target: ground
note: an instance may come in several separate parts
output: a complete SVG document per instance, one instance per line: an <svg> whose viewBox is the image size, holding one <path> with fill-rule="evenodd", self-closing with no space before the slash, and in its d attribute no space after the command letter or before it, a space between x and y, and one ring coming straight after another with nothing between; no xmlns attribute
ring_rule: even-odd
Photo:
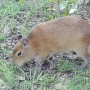
<svg viewBox="0 0 90 90"><path fill-rule="evenodd" d="M74 52L71 53L67 52L63 54L51 54L46 60L42 66L42 70L41 73L38 74L37 72L37 68L35 68L35 65L33 61L27 63L21 68L19 68L11 63L12 59L13 61L12 55L12 51L14 46L17 41L18 35L23 35L21 36L26 37L29 33L32 27L33 27L39 23L41 22L48 21L48 20L53 18L52 13L54 12L50 11L48 13L49 4L48 0L33 0L33 2L28 0L27 0L24 2L21 0L16 2L15 0L7 0L5 1L3 0L0 5L1 9L0 18L0 90L89 90L90 88L90 66L87 68L83 70L81 70L77 69L77 65L76 63L82 59L76 59L76 55L75 52ZM82 14L85 18L85 15L83 15L88 13L80 13L79 11L79 15ZM82 9L81 7L81 12L85 12L83 10L88 10L86 9ZM74 60L75 58L76 62L74 62Z"/></svg>

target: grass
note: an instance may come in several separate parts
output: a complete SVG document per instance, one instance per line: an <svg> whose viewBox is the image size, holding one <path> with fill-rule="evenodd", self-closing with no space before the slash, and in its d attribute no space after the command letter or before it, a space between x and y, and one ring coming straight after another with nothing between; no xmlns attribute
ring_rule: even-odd
<svg viewBox="0 0 90 90"><path fill-rule="evenodd" d="M1 35L0 33L0 41L4 41L6 37L6 35L2 33Z"/></svg>
<svg viewBox="0 0 90 90"><path fill-rule="evenodd" d="M42 72L38 74L36 68L35 68L32 73L32 69L30 67L30 73L28 76L27 74L23 69L19 68L14 65L12 65L8 62L6 60L2 60L1 58L0 63L0 90L3 90L4 87L7 90L89 90L90 88L90 65L87 69L83 70L77 70L75 64L69 61L65 60L58 60L57 64L58 68L58 72L55 74L50 74L48 73L42 74ZM35 0L37 1L33 4L32 2L28 3L27 3L23 0L19 0L19 2L17 2L14 0L3 0L1 1L0 2L0 43L4 42L8 39L5 33L9 32L11 29L11 32L12 34L17 32L18 34L18 31L22 33L26 37L29 32L29 31L35 24L29 22L35 17L41 17L41 18L45 17L46 20L52 19L56 17L56 16L55 12L49 12L50 7L46 7L49 6L49 1L47 0ZM6 46L2 45L2 47L0 44L0 50L2 50L4 54L5 55L3 59L5 59L6 55L8 54L10 55L12 50L10 48L7 44ZM67 71L73 71L70 73L74 74L69 77L68 76ZM38 2L38 6L36 8L36 6ZM43 19L42 21L44 21Z"/></svg>
<svg viewBox="0 0 90 90"><path fill-rule="evenodd" d="M0 16L3 16L1 15L5 16L10 15L10 16L14 16L18 14L22 9L23 11L24 5L23 1L22 3L18 3L14 0L5 0L7 1L3 0L4 1L0 2L1 3L0 6L1 10L0 8Z"/></svg>
<svg viewBox="0 0 90 90"><path fill-rule="evenodd" d="M4 33L5 33L5 31L11 30L12 33L17 31L16 30L16 29L20 29L18 30L24 34L24 36L28 36L27 35L28 32L29 34L30 26L29 27L30 23L27 23L31 20L33 20L31 19L40 15L42 15L46 18L47 16L48 20L50 16L51 17L50 13L45 9L43 12L42 8L46 8L47 3L48 5L48 0L38 0L40 1L36 0L36 3L38 3L37 7L36 4L31 1L28 3L25 2L25 0L20 0L17 2L14 0L2 0L4 1L0 1L0 30L1 34ZM0 39L4 40L3 39L3 38L0 37ZM38 11L39 10L41 11Z"/></svg>
<svg viewBox="0 0 90 90"><path fill-rule="evenodd" d="M9 88L6 90L28 90L32 88L37 88L37 90L46 90L49 88L47 87L49 83L53 83L55 81L55 77L54 76L48 77L48 75L47 74L43 75L41 74L43 73L37 74L36 72L36 68L33 73L31 71L31 70L30 68L30 73L31 73L30 76L27 76L25 72L21 69L20 69L15 66L11 65L5 61L3 60L1 61L0 62L0 84L2 88L2 85L6 86Z"/></svg>
<svg viewBox="0 0 90 90"><path fill-rule="evenodd" d="M34 89L37 90L89 90L90 88L90 67L88 67L88 69L81 71L83 70L77 70L74 68L72 68L73 72L73 76L69 77L66 77L68 76L64 74L66 73L63 73L63 75L60 74L61 72L66 72L64 71L70 70L71 65L73 67L74 67L72 63L65 61L64 65L61 65L62 62L63 61L60 61L61 63L58 63L60 66L57 67L62 69L61 70L59 69L58 68L58 72L61 76L53 75L55 74L50 75L46 74L42 74L42 72L38 74L37 75L36 67L32 73L31 67L30 70L30 75L28 76L24 70L13 65L11 65L7 62L5 60L1 60L3 61L0 61L0 83L1 87L4 86L6 86L8 89L7 90L34 90ZM66 66L65 67L65 68L62 67Z"/></svg>
<svg viewBox="0 0 90 90"><path fill-rule="evenodd" d="M83 70L79 70L77 69L75 64L74 64L69 61L63 61L65 60L61 61L63 60L59 61L58 66L59 73L60 72L64 72L70 70L72 70L74 75L73 76L69 78L65 78L64 81L66 83L65 88L67 89L62 89L65 87L61 88L61 87L57 90L89 90L90 88L90 65L87 69ZM62 81L60 81L59 84L62 84Z"/></svg>

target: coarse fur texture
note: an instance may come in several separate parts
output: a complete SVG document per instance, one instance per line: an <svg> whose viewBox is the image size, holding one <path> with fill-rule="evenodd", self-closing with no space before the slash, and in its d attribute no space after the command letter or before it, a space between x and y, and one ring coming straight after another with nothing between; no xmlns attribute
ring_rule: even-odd
<svg viewBox="0 0 90 90"><path fill-rule="evenodd" d="M52 52L59 52L74 51L85 61L83 65L81 66L85 67L90 61L90 56L88 52L88 48L90 43L90 26L87 21L78 16L67 16L65 17L59 18L45 22L42 23L33 28L30 33L26 39L20 39L15 46L13 51L13 55L14 61L16 64L16 65L21 66L33 57L35 56L36 57L37 65L40 66L45 57L46 57Z"/></svg>

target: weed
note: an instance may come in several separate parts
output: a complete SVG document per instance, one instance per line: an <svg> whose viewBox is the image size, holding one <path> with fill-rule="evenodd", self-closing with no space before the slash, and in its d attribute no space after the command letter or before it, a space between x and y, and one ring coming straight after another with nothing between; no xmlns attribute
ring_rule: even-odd
<svg viewBox="0 0 90 90"><path fill-rule="evenodd" d="M0 35L0 41L4 41L6 39L6 35L2 33Z"/></svg>

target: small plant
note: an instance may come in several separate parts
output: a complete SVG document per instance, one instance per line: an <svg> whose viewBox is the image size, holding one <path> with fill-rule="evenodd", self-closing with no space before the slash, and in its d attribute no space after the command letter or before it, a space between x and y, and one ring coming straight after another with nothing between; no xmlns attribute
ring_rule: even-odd
<svg viewBox="0 0 90 90"><path fill-rule="evenodd" d="M58 69L60 72L64 72L68 70L74 70L76 66L77 65L73 63L68 60L64 60L60 59L58 61L57 67L58 65Z"/></svg>
<svg viewBox="0 0 90 90"><path fill-rule="evenodd" d="M77 0L57 0L60 8L60 13L61 15L59 16L66 16L73 13L77 10L78 6L77 5ZM52 4L50 5L54 4L53 5L55 4L55 0L50 0L48 1ZM51 10L54 10L54 13L56 11L55 6L53 6L55 7L51 6Z"/></svg>
<svg viewBox="0 0 90 90"><path fill-rule="evenodd" d="M0 35L0 41L4 41L6 39L6 35L2 33Z"/></svg>

